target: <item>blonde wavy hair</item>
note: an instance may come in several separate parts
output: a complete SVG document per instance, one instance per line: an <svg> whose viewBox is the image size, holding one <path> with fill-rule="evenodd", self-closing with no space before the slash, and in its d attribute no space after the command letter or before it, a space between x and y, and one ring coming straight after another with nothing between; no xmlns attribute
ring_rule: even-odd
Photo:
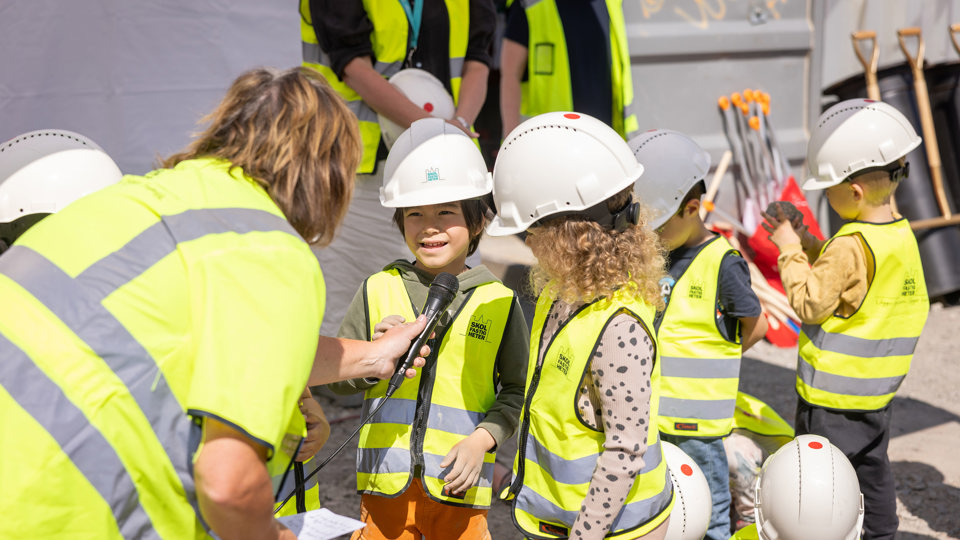
<svg viewBox="0 0 960 540"><path fill-rule="evenodd" d="M208 125L185 150L161 160L160 165L169 169L184 160L206 157L224 158L263 186L296 231L309 243L323 246L329 244L347 211L353 192L355 173L361 158L362 144L356 119L343 100L318 72L310 68L296 67L282 71L270 68L255 68L240 75L232 84L218 106L200 121Z"/></svg>
<svg viewBox="0 0 960 540"><path fill-rule="evenodd" d="M530 272L530 285L535 293L546 292L568 303L591 302L602 297L610 297L615 290L631 297L641 299L659 309L664 307L660 292L660 280L665 274L665 259L662 247L654 231L649 228L648 211L641 206L641 217L638 225L629 227L622 232L606 228L581 216L563 216L548 220L528 230L526 242L539 262ZM629 201L632 188L628 188L608 200L608 207L612 212L621 209Z"/></svg>

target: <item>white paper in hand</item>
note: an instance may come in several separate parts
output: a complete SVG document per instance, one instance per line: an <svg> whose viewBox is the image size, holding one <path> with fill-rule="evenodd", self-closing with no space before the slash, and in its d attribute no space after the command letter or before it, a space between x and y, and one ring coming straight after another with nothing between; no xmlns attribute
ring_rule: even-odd
<svg viewBox="0 0 960 540"><path fill-rule="evenodd" d="M365 526L364 523L355 519L336 514L324 508L297 514L280 517L278 521L295 533L299 540L330 540L350 533Z"/></svg>

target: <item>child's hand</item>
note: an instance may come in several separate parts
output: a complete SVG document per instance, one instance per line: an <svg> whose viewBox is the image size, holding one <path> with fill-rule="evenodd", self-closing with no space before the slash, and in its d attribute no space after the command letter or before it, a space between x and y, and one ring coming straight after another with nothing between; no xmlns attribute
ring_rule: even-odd
<svg viewBox="0 0 960 540"><path fill-rule="evenodd" d="M766 212L760 213L766 221L760 225L769 233L769 239L782 251L783 246L791 244L801 244L801 238L794 229L795 225L791 222L781 206L776 206L776 216L770 214ZM767 210L774 209L772 207Z"/></svg>
<svg viewBox="0 0 960 540"><path fill-rule="evenodd" d="M446 494L462 494L477 483L484 461L484 454L495 445L495 441L490 433L482 428L478 428L469 436L455 445L440 464L441 469L454 464L449 474L444 477Z"/></svg>
<svg viewBox="0 0 960 540"><path fill-rule="evenodd" d="M397 315L389 315L380 322L375 324L371 341L374 341L380 338L389 329L404 323L405 319L401 316Z"/></svg>
<svg viewBox="0 0 960 540"><path fill-rule="evenodd" d="M300 398L300 411L306 421L307 435L295 460L302 462L314 456L323 446L329 438L331 431L330 425L320 405L313 397L308 386Z"/></svg>

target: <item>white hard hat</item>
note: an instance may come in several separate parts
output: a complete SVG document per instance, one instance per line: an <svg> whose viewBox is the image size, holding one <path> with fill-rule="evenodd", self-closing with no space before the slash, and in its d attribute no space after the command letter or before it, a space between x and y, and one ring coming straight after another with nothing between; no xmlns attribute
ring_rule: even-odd
<svg viewBox="0 0 960 540"><path fill-rule="evenodd" d="M821 115L809 141L807 155L807 164L813 176L804 183L803 189L808 190L824 189L842 182L852 174L862 170L892 164L920 145L922 141L907 118L895 108L883 102L866 99L851 99L835 104Z"/></svg>
<svg viewBox="0 0 960 540"><path fill-rule="evenodd" d="M649 226L654 229L658 228L677 212L685 196L698 182L702 182L710 168L710 155L686 134L664 129L656 129L641 133L630 139L628 143L636 158L644 167L644 174L635 184L634 194L639 201L651 209L652 218Z"/></svg>
<svg viewBox="0 0 960 540"><path fill-rule="evenodd" d="M387 156L380 193L380 201L384 206L393 208L435 204L476 198L491 193L492 179L482 155L474 142L460 129L439 118L425 118L413 122L409 128L403 132Z"/></svg>
<svg viewBox="0 0 960 540"><path fill-rule="evenodd" d="M398 71L387 80L392 84L412 102L429 113L434 117L446 119L452 119L456 111L453 99L444 87L442 82L430 73L421 69L409 68ZM405 129L379 113L378 120L385 144L389 150Z"/></svg>
<svg viewBox="0 0 960 540"><path fill-rule="evenodd" d="M856 472L844 454L824 437L808 434L798 436L768 458L756 483L756 520L759 537L763 540L807 540L813 538L828 540L857 540L860 536L864 513L863 501Z"/></svg>
<svg viewBox="0 0 960 540"><path fill-rule="evenodd" d="M708 481L698 465L680 448L668 442L661 441L661 446L676 493L676 498L665 537L666 540L699 540L704 537L709 527L712 509L712 499Z"/></svg>
<svg viewBox="0 0 960 540"><path fill-rule="evenodd" d="M540 219L553 215L589 209L632 185L640 177L644 170L620 135L601 121L584 114L568 112L551 112L532 117L519 125L506 137L499 150L493 173L493 198L498 214L487 227L487 233L493 236L505 236L523 231Z"/></svg>
<svg viewBox="0 0 960 540"><path fill-rule="evenodd" d="M13 138L0 145L0 223L10 223L26 215L55 213L76 199L119 181L123 174L111 158L93 141L79 134L63 130L50 129L29 132Z"/></svg>

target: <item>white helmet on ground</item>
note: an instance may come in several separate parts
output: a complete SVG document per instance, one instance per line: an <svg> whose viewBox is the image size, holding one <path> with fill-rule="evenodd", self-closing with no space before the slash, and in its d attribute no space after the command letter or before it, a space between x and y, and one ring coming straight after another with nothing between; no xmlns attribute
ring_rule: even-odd
<svg viewBox="0 0 960 540"><path fill-rule="evenodd" d="M699 182L703 182L709 170L710 164L710 155L686 134L661 128L641 133L630 139L628 143L636 158L644 167L644 174L635 184L634 193L638 201L650 208L652 216L650 227L654 229L658 228L677 212L686 194Z"/></svg>
<svg viewBox="0 0 960 540"><path fill-rule="evenodd" d="M452 119L456 111L453 99L446 90L442 82L430 73L422 69L408 68L399 71L388 79L392 84L412 102L429 113L434 117L446 119ZM378 120L386 147L391 148L404 129L404 128L382 115L378 115Z"/></svg>
<svg viewBox="0 0 960 540"><path fill-rule="evenodd" d="M0 243L9 244L42 217L60 210L76 199L119 181L122 175L117 165L98 145L85 136L65 130L49 129L25 133L0 144Z"/></svg>
<svg viewBox="0 0 960 540"><path fill-rule="evenodd" d="M587 115L569 112L554 112L538 115L523 122L510 133L500 147L493 173L493 198L498 214L487 227L487 233L493 236L503 236L522 232L540 219L563 213L585 212L632 185L643 174L643 166L638 163L626 142L611 128L602 122ZM637 210L635 205L629 205L632 215L626 218L636 223Z"/></svg>
<svg viewBox="0 0 960 540"><path fill-rule="evenodd" d="M810 190L824 189L842 182L852 174L863 170L891 165L920 145L922 141L907 118L895 108L883 102L866 99L851 99L835 104L821 115L809 141L807 155L807 164L814 177L804 182L803 189Z"/></svg>
<svg viewBox="0 0 960 540"><path fill-rule="evenodd" d="M676 498L666 533L665 540L699 540L704 537L709 527L712 509L712 499L709 485L705 476L697 464L685 452L675 445L661 440L661 446L676 493Z"/></svg>
<svg viewBox="0 0 960 540"><path fill-rule="evenodd" d="M474 142L463 131L439 118L425 118L413 122L410 127L402 133L387 156L380 195L380 201L384 206L393 208L426 205L477 198L489 194L492 188L492 179L482 155Z"/></svg>
<svg viewBox="0 0 960 540"><path fill-rule="evenodd" d="M756 486L756 522L760 540L806 540L814 538L826 540L857 540L860 536L864 516L863 501L855 471L845 455L825 438L817 435L806 434L798 436L769 457L763 467Z"/></svg>

